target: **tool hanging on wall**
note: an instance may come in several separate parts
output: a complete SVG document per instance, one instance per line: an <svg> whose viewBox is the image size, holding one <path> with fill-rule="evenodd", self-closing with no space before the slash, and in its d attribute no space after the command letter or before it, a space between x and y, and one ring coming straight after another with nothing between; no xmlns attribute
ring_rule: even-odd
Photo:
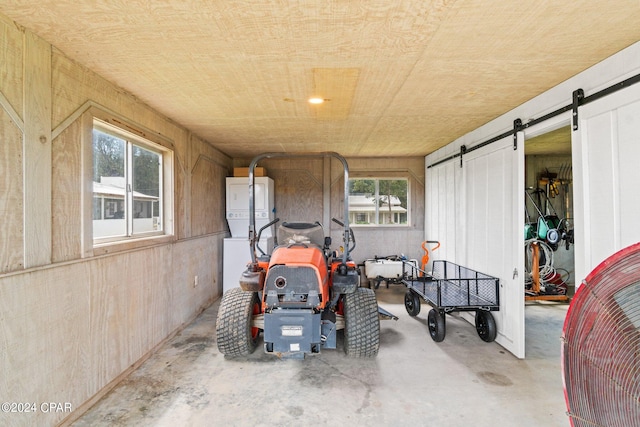
<svg viewBox="0 0 640 427"><path fill-rule="evenodd" d="M546 215L542 210L540 206L542 203L536 203L531 193L537 196L540 201L543 194L546 202L546 193L541 188L534 189L530 188L525 190L525 194L537 212L538 213L538 217L536 221L534 237L546 242L556 251L561 236L558 230L558 227L561 222L551 204L547 203L553 211L553 215ZM527 220L531 226L532 224L531 220L527 210Z"/></svg>
<svg viewBox="0 0 640 427"><path fill-rule="evenodd" d="M554 198L559 195L560 192L559 187L559 182L555 180L550 180L549 185L549 197Z"/></svg>
<svg viewBox="0 0 640 427"><path fill-rule="evenodd" d="M574 233L572 215L570 191L572 187L572 168L571 164L563 164L560 169L559 178L563 191L564 227L566 235L565 242L565 247L568 251L570 244L574 244Z"/></svg>
<svg viewBox="0 0 640 427"><path fill-rule="evenodd" d="M538 188L534 189L531 187L525 190L525 195L532 204L538 215L536 222L532 222L525 204L526 221L525 228L525 239L536 238L549 244L554 251L557 250L560 241L565 240L567 250L570 243L573 243L573 230L568 229L569 224L566 218L560 219L544 189ZM539 201L537 204L533 196L536 196ZM543 212L542 204L544 204L544 209L547 213Z"/></svg>

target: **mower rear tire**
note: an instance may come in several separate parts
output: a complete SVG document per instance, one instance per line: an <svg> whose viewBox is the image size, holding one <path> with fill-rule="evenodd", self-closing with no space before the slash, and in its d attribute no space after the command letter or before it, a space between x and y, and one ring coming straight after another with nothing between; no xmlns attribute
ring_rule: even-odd
<svg viewBox="0 0 640 427"><path fill-rule="evenodd" d="M356 292L344 295L344 318L345 322L344 335L344 349L347 356L367 358L368 357L375 357L378 353L380 340L379 336L380 330L377 301L374 290L367 288L357 288Z"/></svg>
<svg viewBox="0 0 640 427"><path fill-rule="evenodd" d="M247 356L255 350L260 330L252 326L253 316L260 313L260 302L257 292L250 292L244 291L240 288L234 288L227 291L223 296L219 309L216 324L216 337L218 350L226 356L232 357Z"/></svg>

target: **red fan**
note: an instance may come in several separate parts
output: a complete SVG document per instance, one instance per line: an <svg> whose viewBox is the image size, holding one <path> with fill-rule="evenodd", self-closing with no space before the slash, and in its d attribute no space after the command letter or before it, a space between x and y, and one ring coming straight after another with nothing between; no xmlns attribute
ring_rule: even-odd
<svg viewBox="0 0 640 427"><path fill-rule="evenodd" d="M570 420L573 427L616 426L625 427L640 426L640 242L616 253L597 266L587 277L576 293L569 308L563 329L562 364L564 390Z"/></svg>

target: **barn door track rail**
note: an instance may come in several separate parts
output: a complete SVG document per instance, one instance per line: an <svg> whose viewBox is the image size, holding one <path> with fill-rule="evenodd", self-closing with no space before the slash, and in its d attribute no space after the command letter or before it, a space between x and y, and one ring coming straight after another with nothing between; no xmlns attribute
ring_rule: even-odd
<svg viewBox="0 0 640 427"><path fill-rule="evenodd" d="M517 133L568 111L572 111L572 128L575 132L579 127L578 111L579 107L640 82L640 73L631 77L585 97L583 89L579 88L572 93L572 103L564 106L538 118L531 120L524 124L520 118L514 119L514 128L471 147L464 145L460 147L460 152L447 157L440 160L427 166L427 168L431 168L460 157L460 167L463 167L463 155L479 149L509 136L513 136L514 142L514 150L517 150Z"/></svg>

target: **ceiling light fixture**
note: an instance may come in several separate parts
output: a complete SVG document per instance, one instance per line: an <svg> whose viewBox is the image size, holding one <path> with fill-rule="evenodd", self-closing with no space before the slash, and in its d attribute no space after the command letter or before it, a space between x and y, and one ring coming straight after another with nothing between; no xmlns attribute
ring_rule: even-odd
<svg viewBox="0 0 640 427"><path fill-rule="evenodd" d="M323 98L315 97L311 97L313 98L309 98L308 102L312 104L321 104L325 101L324 100Z"/></svg>

